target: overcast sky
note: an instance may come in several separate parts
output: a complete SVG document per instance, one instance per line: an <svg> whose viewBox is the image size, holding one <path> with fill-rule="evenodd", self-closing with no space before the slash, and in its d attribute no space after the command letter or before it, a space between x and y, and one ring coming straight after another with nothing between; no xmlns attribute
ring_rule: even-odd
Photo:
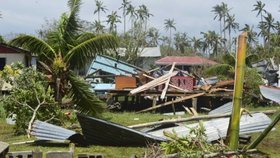
<svg viewBox="0 0 280 158"><path fill-rule="evenodd" d="M243 27L245 23L256 26L259 20L256 16L256 12L251 12L256 1L254 0L175 0L131 0L134 6L138 6L142 4L145 4L153 15L148 24L159 29L161 34L165 34L164 25L164 19L174 19L176 24L177 31L181 32L185 32L190 36L200 36L200 32L204 31L213 30L219 32L219 22L213 20L214 15L211 11L213 6L222 2L225 2L231 9L230 13L235 15L236 21L240 23L240 27ZM35 34L36 30L40 29L45 22L45 19L51 20L52 19L58 19L61 14L62 13L68 10L67 5L67 0L0 0L0 10L2 17L0 20L0 35L8 37L12 33L20 33ZM98 18L93 13L95 9L95 0L82 0L83 3L80 12L80 18L91 22ZM276 20L280 21L280 0L262 0L266 5L265 9L271 13ZM109 14L113 11L117 11L123 0L101 0L108 9L109 11L105 14ZM103 18L101 19L105 20L106 15L102 13ZM121 17L122 13L119 9L118 13ZM124 27L119 27L120 31Z"/></svg>

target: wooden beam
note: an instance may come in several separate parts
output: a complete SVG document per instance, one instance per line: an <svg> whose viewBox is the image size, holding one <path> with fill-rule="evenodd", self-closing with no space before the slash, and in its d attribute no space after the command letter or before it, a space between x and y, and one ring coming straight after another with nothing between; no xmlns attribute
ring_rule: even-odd
<svg viewBox="0 0 280 158"><path fill-rule="evenodd" d="M159 98L164 99L168 88L169 82L170 84L170 78L172 77L169 77L165 83L165 86L163 90L162 89L161 97ZM173 62L172 66L168 74L171 74L173 71L176 64L177 63Z"/></svg>
<svg viewBox="0 0 280 158"><path fill-rule="evenodd" d="M176 100L163 103L156 106L145 109L138 112L136 113L145 112L156 109L162 107L173 104L174 103L182 102L183 101L194 98L195 97L201 96L205 94L206 93L197 93L199 94L195 94L187 96L177 99Z"/></svg>
<svg viewBox="0 0 280 158"><path fill-rule="evenodd" d="M146 90L152 88L153 88L159 85L164 83L168 78L176 75L177 73L178 72L174 72L170 74L169 73L158 78L152 81L148 82L148 83L141 86L137 88L130 91L130 95L131 93L132 95Z"/></svg>

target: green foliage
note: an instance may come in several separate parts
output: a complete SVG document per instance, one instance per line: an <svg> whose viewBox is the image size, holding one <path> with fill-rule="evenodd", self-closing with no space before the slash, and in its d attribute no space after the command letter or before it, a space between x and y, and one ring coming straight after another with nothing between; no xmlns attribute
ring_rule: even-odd
<svg viewBox="0 0 280 158"><path fill-rule="evenodd" d="M189 135L183 137L179 137L174 130L172 133L168 132L164 132L165 136L171 140L168 142L164 142L160 145L165 152L165 154L169 154L178 153L183 157L188 157L192 158L197 157L201 157L205 154L213 152L218 152L222 150L226 150L226 147L220 144L211 144L207 142L207 137L205 133L205 129L203 125L199 123L199 126L192 128L190 128L190 132Z"/></svg>
<svg viewBox="0 0 280 158"><path fill-rule="evenodd" d="M51 119L51 123L57 123L61 121L57 118L60 114L59 108L54 99L52 95L52 90L48 86L46 76L39 72L37 72L31 68L25 68L21 69L22 65L18 64L17 65L7 66L4 69L2 73L2 79L8 82L12 85L12 90L10 94L4 97L0 101L0 103L4 105L7 117L11 117L14 113L16 115L15 122L16 122L15 129L15 134L24 134L28 126L28 122L30 121L34 111L39 104L42 103L41 107L38 110L36 114L36 118L40 120L47 120Z"/></svg>
<svg viewBox="0 0 280 158"><path fill-rule="evenodd" d="M98 116L104 109L104 103L95 96L93 92L90 91L90 86L82 79L78 77L72 72L70 72L69 78L72 88L71 86L70 94L77 106L75 107L81 112L90 115L94 116Z"/></svg>
<svg viewBox="0 0 280 158"><path fill-rule="evenodd" d="M255 68L246 68L245 71L244 81L245 87L243 88L247 89L244 92L243 100L244 104L249 104L253 102L254 100L254 96L257 96L257 98L260 94L259 85L260 85L264 84L262 80L262 78L260 74L259 74Z"/></svg>
<svg viewBox="0 0 280 158"><path fill-rule="evenodd" d="M6 114L3 103L0 102L0 119L3 118L5 118Z"/></svg>
<svg viewBox="0 0 280 158"><path fill-rule="evenodd" d="M219 64L215 65L210 67L211 68L205 69L204 74L207 76L217 76L221 79L226 79L235 77L234 76L234 67L230 66L232 65L224 64Z"/></svg>

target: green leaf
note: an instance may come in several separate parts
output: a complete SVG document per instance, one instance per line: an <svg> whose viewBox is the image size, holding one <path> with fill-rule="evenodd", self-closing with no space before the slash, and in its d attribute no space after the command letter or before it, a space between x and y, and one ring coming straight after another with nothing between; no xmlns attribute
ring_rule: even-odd
<svg viewBox="0 0 280 158"><path fill-rule="evenodd" d="M96 97L94 93L90 91L90 85L87 83L82 79L77 76L76 76L74 72L70 71L69 78L69 80L71 84L71 90L70 94L72 97L74 102L76 103L77 109L78 110L82 113L93 116L98 116L104 109L104 103Z"/></svg>

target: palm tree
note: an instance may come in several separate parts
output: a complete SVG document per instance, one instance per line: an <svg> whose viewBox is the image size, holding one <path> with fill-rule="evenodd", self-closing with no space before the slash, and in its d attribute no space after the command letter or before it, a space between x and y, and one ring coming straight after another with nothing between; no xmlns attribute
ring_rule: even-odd
<svg viewBox="0 0 280 158"><path fill-rule="evenodd" d="M135 7L133 5L129 4L126 11L126 15L130 15L131 29L132 29L134 24L134 20L137 14L136 13ZM131 31L132 33L133 35L133 30Z"/></svg>
<svg viewBox="0 0 280 158"><path fill-rule="evenodd" d="M264 46L268 46L269 48L270 41L271 31L275 29L276 28L274 24L274 19L270 13L267 13L267 16L264 16L264 21L262 21L260 22L258 27L259 27L261 31L260 31L259 35L263 36L264 40Z"/></svg>
<svg viewBox="0 0 280 158"><path fill-rule="evenodd" d="M176 32L176 29L174 19L167 19L163 20L166 21L164 23L166 31L169 31L169 43L170 41L169 46L170 47L171 47L172 39L172 30L173 28ZM170 50L171 52L171 49Z"/></svg>
<svg viewBox="0 0 280 158"><path fill-rule="evenodd" d="M160 38L159 31L159 30L153 27L149 29L148 32L147 37L151 39L148 41L149 45L150 46L154 46L152 47L157 46L158 46L159 36Z"/></svg>
<svg viewBox="0 0 280 158"><path fill-rule="evenodd" d="M265 4L260 1L256 1L258 2L252 6L256 7L251 11L257 11L258 12L256 16L258 17L260 14L261 18L261 23L263 20L263 13L264 13L268 12L264 9L265 5Z"/></svg>
<svg viewBox="0 0 280 158"><path fill-rule="evenodd" d="M223 31L222 26L222 19L223 17L222 10L221 6L217 4L217 5L214 6L212 11L210 12L214 12L215 16L214 19L215 21L218 17L218 21L220 22L220 36L222 36L222 29Z"/></svg>
<svg viewBox="0 0 280 158"><path fill-rule="evenodd" d="M259 22L259 27L261 30L262 31L258 34L261 35L263 36L263 44L265 45L266 42L265 35L266 37L265 33L266 35L266 30L264 30L264 27L262 23L263 23L263 13L267 13L267 11L263 8L265 7L265 3L260 2L262 1L257 1L257 3L253 5L254 7L255 8L251 11L257 11L257 16L256 14L257 18L260 14L261 20L260 24Z"/></svg>
<svg viewBox="0 0 280 158"><path fill-rule="evenodd" d="M96 33L98 34L102 33L100 34L104 33L104 30L105 26L103 25L102 24L100 21L95 20L93 24L93 26L95 30Z"/></svg>
<svg viewBox="0 0 280 158"><path fill-rule="evenodd" d="M218 55L218 51L225 42L225 39L224 39L218 35L215 31L209 31L207 32L201 32L201 33L203 36L203 46L202 48L205 53L206 50L206 53L210 54L211 49L212 51L212 53L216 56Z"/></svg>
<svg viewBox="0 0 280 158"><path fill-rule="evenodd" d="M57 27L47 35L47 40L43 40L31 35L22 34L11 40L9 44L19 47L21 47L37 55L43 72L50 76L50 84L54 90L55 94L55 98L60 104L63 96L70 96L78 109L82 112L92 115L97 115L102 108L101 103L90 90L90 86L83 80L79 78L73 70L78 70L86 65L94 57L96 53L104 52L107 48L116 48L117 44L115 36L109 35L100 35L96 36L92 33L88 33L86 32L82 33L78 22L78 14L81 2L81 0L69 0L68 3L70 10L70 14L64 13L62 14Z"/></svg>
<svg viewBox="0 0 280 158"><path fill-rule="evenodd" d="M224 37L222 38L226 39L225 26L226 28L226 18L230 10L227 5L227 3L226 5L223 1L220 7L221 7L221 12L223 19L223 27Z"/></svg>
<svg viewBox="0 0 280 158"><path fill-rule="evenodd" d="M194 53L198 53L196 52L198 51L202 48L203 44L203 43L200 38L197 39L196 37L192 37L190 40L192 44L192 47L194 51Z"/></svg>
<svg viewBox="0 0 280 158"><path fill-rule="evenodd" d="M121 22L120 19L121 17L117 15L117 11L111 11L113 12L109 15L107 15L107 22L106 20L107 24L108 24L110 25L109 30L111 33L117 33L117 26L116 24Z"/></svg>
<svg viewBox="0 0 280 158"><path fill-rule="evenodd" d="M257 33L253 31L253 26L250 27L248 24L245 24L244 28L243 28L239 31L246 31L247 32L247 36L248 46L251 47L252 43L256 43L257 41L257 37L256 39Z"/></svg>
<svg viewBox="0 0 280 158"><path fill-rule="evenodd" d="M227 30L228 30L228 37L229 35L228 41L229 45L228 48L229 46L229 51L231 51L232 44L231 41L231 31L233 30L235 33L238 28L239 30L239 25L236 21L235 23L235 15L229 15L228 13L226 21L226 25L224 29Z"/></svg>
<svg viewBox="0 0 280 158"><path fill-rule="evenodd" d="M124 22L123 20L124 24L124 35L126 32L126 15L128 14L126 14L128 6L132 5L130 4L131 2L127 0L123 0L122 5L119 9L123 9L123 18Z"/></svg>
<svg viewBox="0 0 280 158"><path fill-rule="evenodd" d="M104 4L103 6L103 2L98 0L95 0L96 7L98 7L94 10L94 14L98 13L98 20L100 24L100 12L102 12L106 13L106 10L108 10Z"/></svg>
<svg viewBox="0 0 280 158"><path fill-rule="evenodd" d="M144 27L145 29L144 28L145 32L147 28L147 22L150 17L154 15L150 13L149 12L149 11L147 7L145 6L147 5L142 4L144 5L140 5L139 7L140 8L136 10L137 13L137 17L141 20L140 21L144 23Z"/></svg>
<svg viewBox="0 0 280 158"><path fill-rule="evenodd" d="M175 46L176 50L180 50L180 53L183 54L185 53L185 49L188 47L190 47L190 43L189 41L186 33L176 33L174 38L175 42Z"/></svg>

